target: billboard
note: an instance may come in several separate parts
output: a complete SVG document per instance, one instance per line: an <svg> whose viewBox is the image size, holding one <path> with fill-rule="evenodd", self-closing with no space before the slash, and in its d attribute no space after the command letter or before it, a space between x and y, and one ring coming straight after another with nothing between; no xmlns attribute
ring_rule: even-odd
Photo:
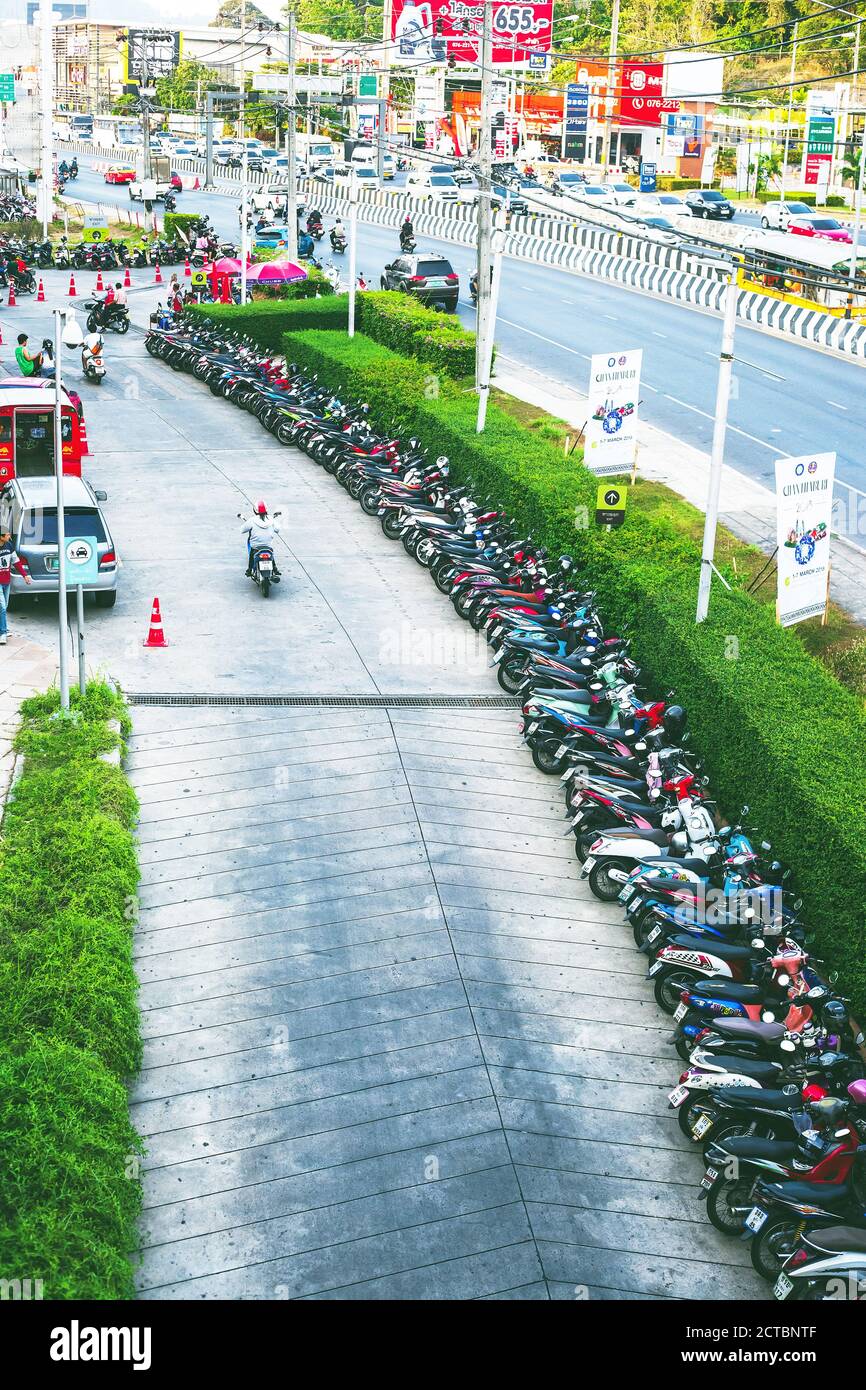
<svg viewBox="0 0 866 1390"><path fill-rule="evenodd" d="M181 36L179 31L158 31L129 28L126 52L126 81L142 82L145 74L148 82L153 83L157 78L170 75L180 60Z"/></svg>
<svg viewBox="0 0 866 1390"><path fill-rule="evenodd" d="M598 477L630 471L635 460L637 440L636 436L642 359L642 349L623 352L595 354L591 357L590 383L587 409L588 418L584 433L584 463Z"/></svg>
<svg viewBox="0 0 866 1390"><path fill-rule="evenodd" d="M664 55L666 96L713 102L720 100L724 90L724 56L690 51L669 52Z"/></svg>
<svg viewBox="0 0 866 1390"><path fill-rule="evenodd" d="M829 530L832 512L835 463L835 452L775 460L777 507L778 578L777 599L778 620L785 627L824 613L827 602L830 558Z"/></svg>
<svg viewBox="0 0 866 1390"><path fill-rule="evenodd" d="M391 36L397 48L396 59L403 58L417 62L440 61L446 55L459 61L478 62L484 5L454 0L393 0ZM493 32L492 62L501 64L524 60L533 52L547 52L551 47L553 0L493 0L492 24Z"/></svg>
<svg viewBox="0 0 866 1390"><path fill-rule="evenodd" d="M664 65L660 63L624 62L621 69L619 111L621 122L643 126L661 126L664 114L680 112L680 102L678 98L663 96Z"/></svg>

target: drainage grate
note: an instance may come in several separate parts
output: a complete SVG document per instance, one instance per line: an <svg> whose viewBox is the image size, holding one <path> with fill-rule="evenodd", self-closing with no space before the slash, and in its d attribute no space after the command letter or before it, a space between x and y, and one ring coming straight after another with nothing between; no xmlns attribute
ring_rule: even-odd
<svg viewBox="0 0 866 1390"><path fill-rule="evenodd" d="M182 707L208 706L212 707L275 706L361 708L414 708L515 709L519 703L516 699L506 695L448 696L368 695L282 695L260 694L238 695L186 694L127 692L126 699L131 706Z"/></svg>

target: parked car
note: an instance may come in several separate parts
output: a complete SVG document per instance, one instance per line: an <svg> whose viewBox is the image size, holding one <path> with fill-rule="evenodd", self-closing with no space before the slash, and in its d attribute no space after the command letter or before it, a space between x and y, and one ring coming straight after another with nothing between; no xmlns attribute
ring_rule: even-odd
<svg viewBox="0 0 866 1390"><path fill-rule="evenodd" d="M786 231L797 235L820 238L848 244L852 244L852 236L851 231L833 217L812 214L808 216L800 216L789 219Z"/></svg>
<svg viewBox="0 0 866 1390"><path fill-rule="evenodd" d="M445 201L456 202L459 198L459 187L450 173L436 173L428 171L414 170L409 173L406 184L406 192L417 197L435 198Z"/></svg>
<svg viewBox="0 0 866 1390"><path fill-rule="evenodd" d="M553 181L553 187L559 191L565 193L573 193L579 186L588 182L586 175L574 170L565 170L559 172L555 177Z"/></svg>
<svg viewBox="0 0 866 1390"><path fill-rule="evenodd" d="M137 178L136 167L126 164L111 164L105 172L103 181L107 184L121 185L131 183Z"/></svg>
<svg viewBox="0 0 866 1390"><path fill-rule="evenodd" d="M792 217L811 216L814 212L814 208L805 203L794 200L778 200L780 201L767 204L761 217L761 226L765 229L787 230L789 222Z"/></svg>
<svg viewBox="0 0 866 1390"><path fill-rule="evenodd" d="M375 166L364 164L353 167L358 188L381 188L381 183Z"/></svg>
<svg viewBox="0 0 866 1390"><path fill-rule="evenodd" d="M13 543L33 582L30 586L14 569L11 578L11 594L36 594L58 592L58 535L55 479L51 476L17 477L5 486L0 497L0 512L11 531ZM93 592L98 606L113 607L116 600L118 576L118 555L108 524L99 504L107 499L107 494L94 490L84 478L67 475L64 479L64 523L68 549L70 542L84 543L87 537L95 541L99 562L99 571L96 581L83 587L86 593ZM74 569L67 561L67 584L74 585Z"/></svg>
<svg viewBox="0 0 866 1390"><path fill-rule="evenodd" d="M606 186L610 191L612 195L612 202L617 205L625 205L629 203L634 196L636 191L634 186L624 181L609 181Z"/></svg>
<svg viewBox="0 0 866 1390"><path fill-rule="evenodd" d="M526 199L520 191L513 187L497 183L491 183L491 206L497 211L504 203L506 210L515 215L526 215L529 210L529 205ZM473 198L473 206L477 206L480 200L480 194L476 193Z"/></svg>
<svg viewBox="0 0 866 1390"><path fill-rule="evenodd" d="M691 211L693 216L700 218L729 219L733 218L735 211L733 204L718 190L708 189L692 189L685 194L685 204Z"/></svg>
<svg viewBox="0 0 866 1390"><path fill-rule="evenodd" d="M420 253L411 255L401 255L385 266L380 282L382 290L394 289L410 294L431 307L440 307L451 312L456 310L459 294L459 278L448 259L433 253Z"/></svg>
<svg viewBox="0 0 866 1390"><path fill-rule="evenodd" d="M623 221L628 223L627 230L647 239L669 245L680 244L682 240L682 232L665 217L657 216L633 216L629 211L629 215L623 214Z"/></svg>

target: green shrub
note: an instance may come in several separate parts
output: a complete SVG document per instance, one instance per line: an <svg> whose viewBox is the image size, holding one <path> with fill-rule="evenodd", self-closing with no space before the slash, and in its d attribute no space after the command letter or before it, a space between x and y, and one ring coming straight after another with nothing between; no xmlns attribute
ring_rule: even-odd
<svg viewBox="0 0 866 1390"><path fill-rule="evenodd" d="M843 208L847 207L846 199L840 195L830 194L826 196L824 204L826 207Z"/></svg>
<svg viewBox="0 0 866 1390"><path fill-rule="evenodd" d="M701 179L685 178L673 175L658 175L656 181L657 191L677 191L703 187Z"/></svg>
<svg viewBox="0 0 866 1390"><path fill-rule="evenodd" d="M142 1144L130 1122L126 1087L97 1056L57 1037L39 1036L16 1052L0 1052L0 1150L4 1154L0 1184L0 1277L42 1279L44 1299L118 1299L135 1297L129 1251L135 1247L142 1188L134 1175Z"/></svg>
<svg viewBox="0 0 866 1390"><path fill-rule="evenodd" d="M133 1296L129 1252L135 1247L140 1185L129 1165L141 1146L129 1122L125 1082L140 1066L141 1048L132 942L138 872L133 836L138 801L120 769L103 761L100 755L118 746L119 738L107 721L120 721L122 735L129 726L124 703L107 685L91 684L82 700L75 691L72 717L58 718L57 690L25 700L16 748L24 757L23 771L6 808L0 852L0 1145L5 1153L0 1175L0 1277L43 1277L46 1297L110 1298Z"/></svg>
<svg viewBox="0 0 866 1390"><path fill-rule="evenodd" d="M251 336L264 347L275 353L281 351L287 323L302 329L311 328L346 329L346 297L332 295L319 298L299 298L293 301L255 300L244 306L209 304L188 307L187 313L226 323Z"/></svg>
<svg viewBox="0 0 866 1390"><path fill-rule="evenodd" d="M356 297L356 321L358 329L377 342L405 355L416 358L450 377L460 378L475 372L475 334L464 330L456 316L445 315L420 304L410 296L390 291L368 291ZM244 307L203 305L196 309L206 317L224 317L253 335L264 346L277 351L283 333L300 331L310 328L345 329L348 321L348 295L333 295L326 310L315 310L315 320L306 318L306 310L290 303L269 304L260 319L256 312L265 307L257 302ZM284 316L281 323L277 321L281 312Z"/></svg>
<svg viewBox="0 0 866 1390"><path fill-rule="evenodd" d="M171 241L179 232L183 233L183 238L188 239L187 234L190 228L201 219L202 213L178 212L166 212L164 218L164 229L165 237Z"/></svg>
<svg viewBox="0 0 866 1390"><path fill-rule="evenodd" d="M491 405L485 435L475 435L475 398L444 381L437 399L426 398L422 366L360 336L349 342L343 333L305 330L287 335L286 351L344 396L368 400L374 424L387 434L415 435L434 454L447 453L457 480L469 480L479 495L490 494L552 553L574 553L612 625L634 629L634 654L650 678L662 689L676 688L722 806L734 813L746 799L751 807L750 820L772 839L776 852L795 866L807 917L819 938L821 956L834 962L860 1013L866 1016L866 838L863 834L864 789L866 785L866 723L860 703L774 621L772 611L741 592L714 587L710 619L699 626L694 623L699 551L669 524L629 507L624 526L609 534L591 525L597 482L589 472Z"/></svg>
<svg viewBox="0 0 866 1390"><path fill-rule="evenodd" d="M794 201L801 202L810 206L815 206L816 200L816 190L795 191L787 190L785 195L786 201ZM755 196L760 203L771 203L779 201L779 191L765 189L758 192Z"/></svg>
<svg viewBox="0 0 866 1390"><path fill-rule="evenodd" d="M849 689L866 700L866 637L861 637L850 643L826 653L824 660L838 680Z"/></svg>

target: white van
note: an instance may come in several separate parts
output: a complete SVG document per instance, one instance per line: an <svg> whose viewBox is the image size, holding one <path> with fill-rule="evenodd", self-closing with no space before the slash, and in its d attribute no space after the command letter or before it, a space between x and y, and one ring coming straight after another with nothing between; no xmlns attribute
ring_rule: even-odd
<svg viewBox="0 0 866 1390"><path fill-rule="evenodd" d="M374 147L365 145L356 147L352 154L352 165L356 168L366 165L370 165L378 174L378 152ZM383 156L383 180L393 180L396 170L394 156L386 152Z"/></svg>

